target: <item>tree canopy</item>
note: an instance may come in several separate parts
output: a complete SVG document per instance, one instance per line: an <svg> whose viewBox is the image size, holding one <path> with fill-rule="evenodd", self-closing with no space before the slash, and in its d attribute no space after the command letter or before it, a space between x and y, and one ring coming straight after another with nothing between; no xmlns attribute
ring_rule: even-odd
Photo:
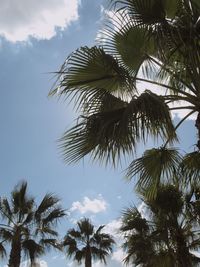
<svg viewBox="0 0 200 267"><path fill-rule="evenodd" d="M6 244L10 245L10 250L8 266L11 267L20 267L22 252L27 255L31 262L31 264L34 264L37 257L45 253L45 249L53 248L60 249L59 243L57 239L58 233L56 230L56 224L65 214L65 212L60 205L60 199L52 194L46 194L40 203L37 205L34 198L28 194L26 181L15 187L11 194L10 199L2 197L0 200L0 215L3 223L0 226L0 235L1 243L0 250L4 255L6 252Z"/></svg>
<svg viewBox="0 0 200 267"><path fill-rule="evenodd" d="M176 0L172 1L166 0L112 0L110 7L111 17L107 18L102 29L98 35L96 47L82 47L73 52L67 59L58 73L58 79L57 84L50 94L56 94L72 98L79 114L75 124L72 128L66 131L60 141L60 145L65 161L69 163L77 161L89 154L92 159L117 166L122 159L133 157L135 163L135 153L140 142L146 143L149 137L162 141L163 145L153 152L167 151L164 156L168 155L173 161L176 153L174 145L178 138L176 130L184 121L192 115L196 117L197 138L195 152L184 156L189 159L193 156L199 161L200 137L200 99L199 95L200 81L200 3L196 0ZM175 126L172 118L173 110L186 110L187 114ZM161 180L154 176L154 187ZM128 170L129 176L134 163L131 163ZM195 172L199 172L199 166L196 165ZM142 90L141 83L145 86L147 90ZM155 90L151 90L154 84Z"/></svg>

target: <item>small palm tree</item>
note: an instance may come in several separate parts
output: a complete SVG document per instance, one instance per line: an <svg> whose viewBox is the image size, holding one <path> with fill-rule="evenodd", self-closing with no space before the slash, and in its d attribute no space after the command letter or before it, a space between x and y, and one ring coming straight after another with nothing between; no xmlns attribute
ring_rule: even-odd
<svg viewBox="0 0 200 267"><path fill-rule="evenodd" d="M6 198L1 198L0 203L0 215L5 225L0 224L0 236L5 244L10 244L11 248L8 264L9 267L19 267L20 265L22 253L23 252L30 258L32 266L35 262L35 258L44 253L46 248L54 247L55 248L59 248L57 240L58 233L55 229L57 221L65 215L64 210L60 207L58 198L52 194L48 194L42 199L41 203L37 206L33 197L29 196L27 192L27 183L23 182L12 191L10 200Z"/></svg>
<svg viewBox="0 0 200 267"><path fill-rule="evenodd" d="M194 192L185 193L183 192L173 185L165 185L160 188L156 197L154 200L150 200L143 196L142 197L148 211L145 218L139 210L134 207L131 207L125 210L122 217L122 222L121 231L124 235L125 239L124 247L127 253L125 260L126 263L136 264L136 266L153 267L153 266L178 267L199 266L200 260L199 258L194 256L191 252L200 248L200 237L199 239L200 225L198 219L200 214L198 209L199 205L199 201L195 196Z"/></svg>
<svg viewBox="0 0 200 267"><path fill-rule="evenodd" d="M104 226L100 226L95 232L94 226L87 217L77 222L77 229L70 229L64 238L63 247L66 247L67 255L71 258L73 255L74 260L80 263L84 261L85 263L85 267L92 267L92 259L98 259L106 265L106 258L112 251L112 247L115 242L112 237L108 234L102 232Z"/></svg>

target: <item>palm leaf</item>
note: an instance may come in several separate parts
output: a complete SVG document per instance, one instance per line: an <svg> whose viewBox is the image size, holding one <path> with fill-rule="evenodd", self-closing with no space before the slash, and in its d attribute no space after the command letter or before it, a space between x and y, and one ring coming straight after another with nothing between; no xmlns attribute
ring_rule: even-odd
<svg viewBox="0 0 200 267"><path fill-rule="evenodd" d="M182 170L185 185L189 183L194 186L199 184L198 183L200 178L200 154L198 151L194 151L196 152L189 153L184 156L180 166Z"/></svg>
<svg viewBox="0 0 200 267"><path fill-rule="evenodd" d="M12 195L12 199L11 199L13 207L13 212L16 214L20 214L21 218L26 214L30 212L33 207L34 202L34 198L29 196L27 190L27 182L23 182L21 183L15 187L11 194Z"/></svg>
<svg viewBox="0 0 200 267"><path fill-rule="evenodd" d="M151 197L155 197L157 190L161 183L168 181L172 181L178 170L181 159L181 157L177 150L173 149L169 149L162 147L161 148L148 150L145 151L142 157L135 160L131 163L127 170L127 178L132 179L135 175L137 178L137 182L136 187L140 190L144 190L148 189L147 192Z"/></svg>
<svg viewBox="0 0 200 267"><path fill-rule="evenodd" d="M131 206L123 211L122 214L122 226L120 227L120 231L124 232L131 231L135 231L135 230L140 233L149 231L149 227L147 222L145 218L142 218L141 214L137 208L133 206Z"/></svg>
<svg viewBox="0 0 200 267"><path fill-rule="evenodd" d="M116 56L123 67L128 69L133 76L134 76L138 73L139 69L142 64L148 57L148 55L153 55L155 50L154 48L154 44L153 40L148 32L142 27L137 26L124 11L119 13L116 13L114 17L108 18L108 22L105 26L103 30L101 31L101 35L105 36L102 41L100 37L98 42L103 45L105 51L112 55Z"/></svg>
<svg viewBox="0 0 200 267"><path fill-rule="evenodd" d="M139 140L146 141L149 135L156 137L162 137L163 139L173 141L176 137L175 131L170 116L168 107L160 97L148 91L147 91L138 97L134 97L129 103L122 101L117 101L112 98L113 105L108 109L102 105L101 109L102 111L87 117L83 117L81 122L80 122L64 134L61 140L61 147L63 151L65 161L71 163L79 160L90 153L93 160L97 159L101 161L105 160L105 163L111 162L115 165L119 160L120 162L122 156L133 153L137 143Z"/></svg>
<svg viewBox="0 0 200 267"><path fill-rule="evenodd" d="M80 231L80 233L88 237L93 234L94 228L93 224L91 222L88 218L85 218L77 222L77 225Z"/></svg>
<svg viewBox="0 0 200 267"><path fill-rule="evenodd" d="M8 199L6 198L1 198L0 201L0 210L1 216L5 219L9 221L7 222L11 222L12 214L13 213L12 208L9 203Z"/></svg>
<svg viewBox="0 0 200 267"><path fill-rule="evenodd" d="M123 9L127 10L129 15L137 24L148 25L154 24L159 22L163 22L165 18L165 12L164 7L162 1L150 0L149 1L143 0L121 0L117 1L115 0L112 2L118 3L123 6L117 10L119 10Z"/></svg>
<svg viewBox="0 0 200 267"><path fill-rule="evenodd" d="M58 208L55 208L51 211L49 213L42 221L44 225L54 224L58 222L57 221L61 218L66 215L65 212L65 210L60 209L62 208L56 207Z"/></svg>
<svg viewBox="0 0 200 267"><path fill-rule="evenodd" d="M36 213L35 211L35 216L36 220L40 220L42 215L46 215L44 214L50 210L48 209L51 209L57 205L60 201L61 200L52 194L46 194L37 208Z"/></svg>
<svg viewBox="0 0 200 267"><path fill-rule="evenodd" d="M6 251L5 246L4 248L3 242L0 242L0 257L2 258L6 257L6 253L7 255Z"/></svg>
<svg viewBox="0 0 200 267"><path fill-rule="evenodd" d="M28 257L29 256L31 260L31 262L35 262L34 261L36 258L37 257L43 254L44 254L44 247L39 244L32 239L29 239L25 240L22 244L22 246L24 250Z"/></svg>
<svg viewBox="0 0 200 267"><path fill-rule="evenodd" d="M71 55L58 73L59 77L58 82L58 86L49 94L54 94L57 92L67 96L74 92L75 96L78 91L78 100L83 99L81 96L86 96L85 92L88 92L90 95L99 91L99 89L103 89L109 92L121 92L122 96L126 92L130 92L130 88L133 89L133 80L129 73L123 67L119 65L118 61L113 57L105 52L102 48L94 47L90 48L86 47L82 47ZM83 103L79 103L80 106Z"/></svg>
<svg viewBox="0 0 200 267"><path fill-rule="evenodd" d="M40 240L40 245L44 248L48 250L52 249L53 248L60 250L61 250L61 246L58 241L57 239L51 238L44 238Z"/></svg>

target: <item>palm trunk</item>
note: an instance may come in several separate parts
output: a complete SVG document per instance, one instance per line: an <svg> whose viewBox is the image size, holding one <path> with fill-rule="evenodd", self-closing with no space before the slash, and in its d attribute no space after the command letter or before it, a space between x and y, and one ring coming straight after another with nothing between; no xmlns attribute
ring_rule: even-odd
<svg viewBox="0 0 200 267"><path fill-rule="evenodd" d="M200 151L200 111L197 116L197 118L195 124L195 125L197 129L198 133L197 138L198 136L198 140L196 145L199 151Z"/></svg>
<svg viewBox="0 0 200 267"><path fill-rule="evenodd" d="M87 250L85 260L85 267L92 267L92 260L90 247L88 247Z"/></svg>
<svg viewBox="0 0 200 267"><path fill-rule="evenodd" d="M31 262L30 267L36 267L37 265L35 260L35 256L34 253L29 252L30 262Z"/></svg>
<svg viewBox="0 0 200 267"><path fill-rule="evenodd" d="M180 229L177 221L177 225L175 237L176 247L176 251L177 267L190 267L191 265L191 260L190 256L189 249L185 241L185 239L182 232L182 229Z"/></svg>
<svg viewBox="0 0 200 267"><path fill-rule="evenodd" d="M12 243L11 246L11 251L10 253L8 267L18 267L20 266L21 256L21 240L20 231L21 230L17 229L13 237Z"/></svg>

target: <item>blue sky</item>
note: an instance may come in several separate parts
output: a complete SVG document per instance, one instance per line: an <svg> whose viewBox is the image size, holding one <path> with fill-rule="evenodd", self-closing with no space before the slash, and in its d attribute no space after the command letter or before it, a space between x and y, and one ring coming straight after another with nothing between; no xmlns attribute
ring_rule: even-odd
<svg viewBox="0 0 200 267"><path fill-rule="evenodd" d="M52 72L57 71L68 54L80 46L93 45L97 32L102 23L103 10L107 5L107 1L99 0L48 0L41 1L25 0L13 1L2 0L0 11L0 78L1 82L0 93L0 120L1 124L0 139L0 195L7 195L20 180L27 180L30 192L40 200L46 192L53 192L62 198L62 206L70 211L70 216L60 226L61 235L64 235L66 231L73 223L77 219L84 216L89 216L95 224L109 224L109 232L117 226L121 210L132 202L139 203L133 192L133 184L127 183L123 178L123 173L121 168L114 170L110 167L105 168L97 164L92 164L87 159L75 165L65 165L59 152L57 140L68 126L72 125L74 114L72 105L56 98L48 98L48 94L55 80ZM190 120L186 122L179 132L183 150L193 150L195 141L194 121ZM41 266L73 266L70 260L66 260L63 255L52 252L41 259L46 262ZM122 266L118 261L121 256L121 251L117 250L107 267ZM95 267L100 267L97 262ZM139 147L140 153L143 148ZM0 266L4 266L3 262Z"/></svg>

